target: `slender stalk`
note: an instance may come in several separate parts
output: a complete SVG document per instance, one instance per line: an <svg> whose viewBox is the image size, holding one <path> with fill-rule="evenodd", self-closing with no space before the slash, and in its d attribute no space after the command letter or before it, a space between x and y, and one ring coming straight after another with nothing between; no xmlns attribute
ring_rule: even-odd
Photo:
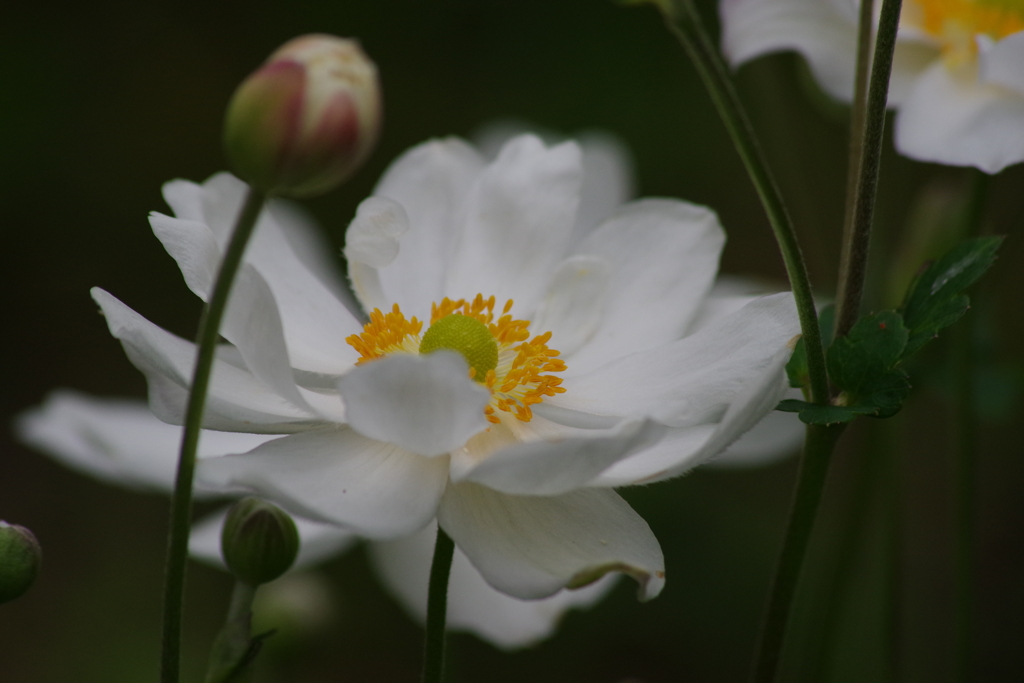
<svg viewBox="0 0 1024 683"><path fill-rule="evenodd" d="M242 581L235 582L225 622L212 648L206 679L206 683L225 683L229 681L240 681L254 654L251 633L252 607L257 587Z"/></svg>
<svg viewBox="0 0 1024 683"><path fill-rule="evenodd" d="M776 678L792 604L823 490L833 449L846 425L808 425L796 489L783 544L770 591L756 653L752 681L756 683L773 683Z"/></svg>
<svg viewBox="0 0 1024 683"><path fill-rule="evenodd" d="M429 582L423 675L422 679L423 683L441 683L443 675L448 584L455 543L439 526L436 541Z"/></svg>
<svg viewBox="0 0 1024 683"><path fill-rule="evenodd" d="M885 111L902 0L883 0L867 97L864 107L864 117L859 172L853 196L853 207L848 234L844 235L843 253L837 294L836 337L846 335L857 320L863 292L874 207L877 189L885 120Z"/></svg>
<svg viewBox="0 0 1024 683"><path fill-rule="evenodd" d="M850 250L853 242L854 222L858 181L860 177L864 143L866 113L871 59L871 45L874 32L874 0L862 0L859 13L857 59L854 88L854 96L851 112L848 153L847 177L840 273L849 271Z"/></svg>
<svg viewBox="0 0 1024 683"><path fill-rule="evenodd" d="M810 400L815 403L826 403L829 399L827 375L819 327L808 274L792 222L749 119L736 91L726 67L708 34L691 0L656 0L664 15L669 28L680 41L701 77L760 197L783 257L796 303L805 345L810 379Z"/></svg>
<svg viewBox="0 0 1024 683"><path fill-rule="evenodd" d="M240 213L218 272L212 293L201 315L197 337L197 353L186 415L171 509L170 527L165 576L161 670L161 683L177 683L179 679L182 611L185 574L192 503L192 490L198 441L220 325L235 275L240 265L244 251L266 199L266 194L250 188Z"/></svg>

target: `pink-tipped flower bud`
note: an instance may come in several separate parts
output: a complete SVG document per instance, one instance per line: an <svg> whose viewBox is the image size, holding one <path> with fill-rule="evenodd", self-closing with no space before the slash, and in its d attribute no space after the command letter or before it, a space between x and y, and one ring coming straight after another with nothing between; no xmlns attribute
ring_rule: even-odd
<svg viewBox="0 0 1024 683"><path fill-rule="evenodd" d="M322 34L311 34L293 39L274 52L267 61L238 87L228 107L225 128L225 144L230 163L237 175L260 190L293 197L307 197L325 193L347 179L365 160L377 139L381 117L380 92L376 66L364 53L356 41Z"/></svg>
<svg viewBox="0 0 1024 683"><path fill-rule="evenodd" d="M41 547L32 532L25 527L8 524L0 519L0 604L10 601L22 595L30 588L38 573L41 562Z"/></svg>

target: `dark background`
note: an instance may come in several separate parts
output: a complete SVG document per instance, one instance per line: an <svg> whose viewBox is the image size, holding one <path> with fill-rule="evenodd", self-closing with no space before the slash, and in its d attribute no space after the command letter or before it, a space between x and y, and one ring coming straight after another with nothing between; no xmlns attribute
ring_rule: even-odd
<svg viewBox="0 0 1024 683"><path fill-rule="evenodd" d="M781 282L785 272L756 197L692 67L651 8L626 9L604 1L395 0L202 2L20 3L5 9L0 33L0 216L3 222L0 270L4 286L3 423L60 386L108 396L144 396L144 383L111 337L87 291L92 285L106 288L156 323L191 338L200 308L146 224L149 210L165 210L159 187L170 178L203 179L224 167L219 139L223 110L234 87L284 40L309 31L358 37L381 69L387 118L379 148L362 172L342 190L308 203L340 250L344 228L387 164L403 150L434 135L469 135L483 123L511 116L564 133L599 127L621 136L635 155L640 194L680 197L715 207L729 233L723 270ZM902 415L883 424L866 420L848 433L833 468L784 667L787 681L884 681L893 661L900 681L953 680L952 420L947 343L932 343L915 370L915 395ZM748 471L702 470L672 482L625 492L664 544L669 581L661 598L639 605L625 582L591 612L570 614L556 637L533 649L507 655L468 635L452 637L451 681L509 683L727 682L744 680L795 474L795 459ZM166 499L115 489L75 474L15 442L5 427L0 454L0 518L33 528L45 549L44 570L30 594L0 608L0 679L6 683L113 683L156 680ZM1010 234L994 271L978 288L970 317L982 358L977 593L973 624L978 681L1018 681L1024 666L1024 576L1021 371L1024 173L1018 165L991 182L986 229ZM818 294L827 299L834 290L845 171L846 111L814 90L799 59L781 54L743 67L737 78L796 219ZM422 633L376 584L361 548L323 567L333 589L333 620L307 638L283 636L262 661L261 681L417 681ZM903 277L895 259L922 191L949 198L970 181L968 171L911 163L886 150L872 263L877 276ZM201 681L207 650L223 616L231 581L221 573L193 564L187 592L184 681ZM881 306L885 286L875 284L868 308Z"/></svg>

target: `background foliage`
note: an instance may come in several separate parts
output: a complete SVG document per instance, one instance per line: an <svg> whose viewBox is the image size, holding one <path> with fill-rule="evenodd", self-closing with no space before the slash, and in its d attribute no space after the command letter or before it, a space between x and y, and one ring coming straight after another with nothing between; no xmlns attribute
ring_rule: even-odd
<svg viewBox="0 0 1024 683"><path fill-rule="evenodd" d="M431 136L470 135L482 124L508 116L565 133L600 127L621 136L635 154L639 194L681 197L715 207L729 233L723 269L781 283L784 271L757 199L696 75L652 8L626 10L606 1L409 0L168 2L99 1L90 3L18 3L0 24L0 191L4 244L0 257L6 304L1 405L4 424L59 385L105 396L144 396L144 380L128 363L88 297L88 287L101 285L156 322L191 338L200 308L146 224L149 210L165 210L159 186L176 176L200 181L224 166L219 139L224 107L235 85L285 39L313 31L358 36L382 70L386 119L381 145L365 169L345 189L308 204L340 250L343 229L386 165L402 150ZM834 469L798 607L798 623L784 671L788 681L881 681L887 648L896 647L900 681L947 681L953 631L949 424L952 382L943 371L948 345L938 342L923 351L908 407L889 423L859 423L845 439ZM669 582L661 598L641 606L626 583L590 612L570 614L557 637L535 648L508 656L469 635L453 638L451 681L595 683L744 680L796 469L792 460L745 471L704 469L678 480L626 493L664 544ZM131 683L155 679L167 500L157 495L116 490L69 471L22 446L4 428L0 469L0 517L33 528L45 550L43 574L29 595L0 609L0 678L7 683ZM1024 171L1019 165L994 179L990 193L989 225L1008 236L997 265L972 297L981 390L979 561L976 624L980 681L1017 681L1024 664L1024 551L1022 368L1024 252L1021 245ZM814 90L801 62L782 54L746 66L737 77L794 213L820 297L833 292L844 189L845 110ZM386 683L417 680L422 632L380 589L360 548L322 568L332 582L333 619L313 636L269 646L261 681ZM967 174L899 159L888 148L884 157L873 267L894 281L914 274L902 248L904 225L931 225ZM186 616L186 680L199 680L210 642L224 615L230 584L227 575L196 565L190 570ZM868 293L872 311L895 305L889 286Z"/></svg>

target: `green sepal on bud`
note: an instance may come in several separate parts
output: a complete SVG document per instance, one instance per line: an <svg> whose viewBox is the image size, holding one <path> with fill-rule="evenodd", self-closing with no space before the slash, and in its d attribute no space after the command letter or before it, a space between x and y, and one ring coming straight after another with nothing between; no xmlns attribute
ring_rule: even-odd
<svg viewBox="0 0 1024 683"><path fill-rule="evenodd" d="M295 523L288 514L273 504L254 498L248 497L236 502L229 511L222 530L221 539L222 554L229 571L240 581L255 586L274 580L286 572L294 563L300 547L300 539Z"/></svg>
<svg viewBox="0 0 1024 683"><path fill-rule="evenodd" d="M229 161L236 174L259 190L283 196L308 197L325 193L347 179L367 158L377 139L381 117L381 100L376 66L363 52L356 41L323 34L310 34L293 39L274 52L262 66L241 83L233 95L226 114L224 140Z"/></svg>
<svg viewBox="0 0 1024 683"><path fill-rule="evenodd" d="M24 527L0 521L0 604L14 600L24 594L34 582L40 568L42 556L41 547L32 532Z"/></svg>

